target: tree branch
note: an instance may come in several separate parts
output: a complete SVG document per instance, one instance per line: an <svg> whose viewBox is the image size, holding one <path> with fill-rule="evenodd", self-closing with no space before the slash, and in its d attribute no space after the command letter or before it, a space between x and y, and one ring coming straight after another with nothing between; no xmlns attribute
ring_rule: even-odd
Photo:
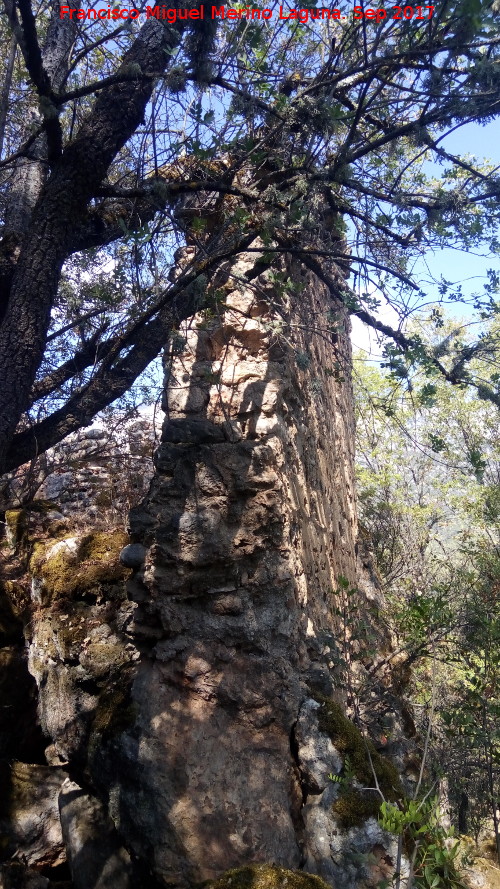
<svg viewBox="0 0 500 889"><path fill-rule="evenodd" d="M153 79L140 79L124 84L115 84L101 91L77 135L56 164L32 215L31 225L18 261L6 314L0 330L0 374L4 382L0 416L0 453L3 453L20 417L28 408L31 389L42 358L50 319L50 310L56 295L62 265L69 252L71 236L81 220L89 201L104 178L114 157L138 127L151 94ZM169 52L177 45L183 22L174 26L152 19L145 23L136 39L124 57L118 73L136 66L147 73L164 69L170 58Z"/></svg>
<svg viewBox="0 0 500 889"><path fill-rule="evenodd" d="M395 342L405 354L418 352L425 353L426 360L437 369L442 376L452 385L472 385L476 390L480 398L491 402L500 408L500 394L484 383L473 381L463 370L463 361L449 372L439 359L425 348L420 340L410 337L378 320L367 311L361 308L350 309L350 313L358 318L373 329ZM342 299L337 282L323 269L320 263L309 254L302 252L301 257L304 263L328 288L334 299Z"/></svg>
<svg viewBox="0 0 500 889"><path fill-rule="evenodd" d="M35 383L32 389L30 407L37 401L51 394L74 376L103 359L117 342L118 337L114 337L102 343L97 342L105 329L101 327L88 342L69 359L57 368Z"/></svg>

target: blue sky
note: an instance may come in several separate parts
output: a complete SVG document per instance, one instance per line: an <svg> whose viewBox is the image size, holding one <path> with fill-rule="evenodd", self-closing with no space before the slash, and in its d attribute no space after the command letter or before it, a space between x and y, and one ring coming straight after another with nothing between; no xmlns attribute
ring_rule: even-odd
<svg viewBox="0 0 500 889"><path fill-rule="evenodd" d="M500 256L477 256L468 252L449 249L444 249L427 254L426 261L430 271L435 278L442 276L449 281L462 283L464 295L482 291L487 269L492 268L500 274ZM482 126L476 123L468 124L446 137L440 144L449 152L463 156L467 154L476 156L478 160L486 159L500 166L500 118ZM355 347L367 350L375 361L381 355L381 346L377 342L377 335L370 331L356 319L353 319L353 343ZM395 312L388 307L382 307L378 313L380 319L397 326L399 320ZM450 304L449 311L461 317L472 314L472 310L462 304ZM426 288L429 301L437 300L438 294L434 285L430 284ZM418 270L424 280L428 276L424 267ZM436 175L440 174L442 168L436 165Z"/></svg>
<svg viewBox="0 0 500 889"><path fill-rule="evenodd" d="M495 120L483 126L476 123L471 123L466 125L448 136L443 142L446 146L447 150L459 153L464 153L468 152L477 155L481 157L485 156L500 164L500 118Z"/></svg>

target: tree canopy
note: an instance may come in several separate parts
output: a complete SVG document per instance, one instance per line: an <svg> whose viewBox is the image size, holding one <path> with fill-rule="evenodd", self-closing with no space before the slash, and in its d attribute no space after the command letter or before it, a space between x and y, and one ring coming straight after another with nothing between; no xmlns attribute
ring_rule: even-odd
<svg viewBox="0 0 500 889"><path fill-rule="evenodd" d="M446 0L437 6L383 7L376 18L361 6L332 15L315 12L306 3L301 14L273 5L270 17L261 3L228 17L228 7L187 4L178 8L205 14L169 21L140 6L136 18L116 19L109 4L109 18L93 18L74 0L68 4L5 0L5 13L0 22L4 82L0 111L0 205L3 225L0 253L1 322L0 333L0 447L2 471L12 470L42 453L128 391L184 319L224 298L219 283L241 251L255 249L257 269L283 253L295 255L359 318L391 339L387 360L405 378L418 362L431 381L436 374L454 385L472 384L481 398L500 404L499 378L481 375L479 358L490 361L497 335L478 326L479 335L465 337L458 331L433 344L404 328L407 317L429 299L418 271L427 251L443 247L498 252L500 177L492 166L449 153L443 136L472 121L486 123L500 111L499 14L482 0ZM470 308L482 323L497 312L498 279L493 271ZM401 320L391 328L376 317L379 298L389 300ZM462 300L461 290L441 280L441 299ZM333 270L340 269L346 283L340 287ZM178 251L189 240L189 254Z"/></svg>

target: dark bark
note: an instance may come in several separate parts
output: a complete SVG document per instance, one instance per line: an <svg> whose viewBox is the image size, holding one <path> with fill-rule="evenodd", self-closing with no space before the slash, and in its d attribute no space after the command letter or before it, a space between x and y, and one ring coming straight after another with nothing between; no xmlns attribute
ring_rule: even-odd
<svg viewBox="0 0 500 889"><path fill-rule="evenodd" d="M63 262L71 251L72 232L79 228L87 205L96 192L116 154L135 131L141 120L152 89L153 78L142 79L139 75L136 81L110 86L99 94L89 115L72 143L67 147L54 167L35 207L14 274L7 309L0 332L0 376L4 382L0 401L0 453L5 453L19 418L29 405L31 389L44 351L51 310L56 294ZM146 74L164 70L169 58L168 53L178 42L178 30L153 19L145 24L131 48L125 55L118 73L133 64Z"/></svg>
<svg viewBox="0 0 500 889"><path fill-rule="evenodd" d="M95 415L113 401L126 393L134 381L146 368L157 355L167 339L174 324L193 314L197 308L191 299L184 299L181 313L167 311L141 328L136 337L136 343L128 354L109 369L102 369L84 386L70 397L64 406L33 427L15 435L7 457L5 471L9 471L41 454L71 433L90 423Z"/></svg>
<svg viewBox="0 0 500 889"><path fill-rule="evenodd" d="M39 47L34 18L29 0L23 0L20 7L23 24L15 26L26 66L39 96L50 99L62 86L67 74L70 52L76 36L76 22L67 17L61 21L59 14L59 4L53 1L51 17L43 50ZM37 106L33 104L30 117L40 120L42 130L30 144L29 155L19 160L15 168L6 206L4 225L4 237L13 239L18 247L29 226L32 212L47 176L49 167L50 141L54 151L56 138L60 152L61 135L57 114L44 120L41 116ZM81 0L71 0L68 5L75 10L80 8ZM5 286L11 286L12 273L5 278ZM12 22L15 13L12 9L10 16Z"/></svg>
<svg viewBox="0 0 500 889"><path fill-rule="evenodd" d="M103 331L102 327L73 356L34 384L31 394L31 400L32 404L43 398L47 397L58 389L69 380L89 367L98 363L116 344L119 338L116 336L102 342L99 341Z"/></svg>
<svg viewBox="0 0 500 889"><path fill-rule="evenodd" d="M14 35L12 35L9 47L6 63L6 67L3 86L0 99L0 158L2 157L8 106L11 83L17 47L17 41Z"/></svg>
<svg viewBox="0 0 500 889"><path fill-rule="evenodd" d="M135 380L159 353L170 333L181 321L193 316L201 306L199 295L195 288L190 287L202 271L212 271L225 260L245 249L254 238L253 233L231 241L224 248L214 252L210 260L202 260L193 270L187 270L150 311L134 324L121 336L105 343L101 364L89 382L74 393L62 407L37 424L14 435L6 459L4 472L10 471L44 452L81 427L89 424L97 413L127 392ZM67 363L56 371L55 376L68 372ZM80 358L82 364L90 358L81 351ZM123 349L133 346L125 357L121 357ZM51 385L50 375L40 384ZM37 393L35 384L32 395Z"/></svg>

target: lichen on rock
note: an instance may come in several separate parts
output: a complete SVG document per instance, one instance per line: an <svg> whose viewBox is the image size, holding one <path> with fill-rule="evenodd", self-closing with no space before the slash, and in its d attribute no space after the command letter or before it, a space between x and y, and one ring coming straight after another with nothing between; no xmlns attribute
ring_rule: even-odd
<svg viewBox="0 0 500 889"><path fill-rule="evenodd" d="M321 878L301 871L287 869L268 864L253 864L229 870L218 879L205 884L207 889L332 889Z"/></svg>
<svg viewBox="0 0 500 889"><path fill-rule="evenodd" d="M49 601L83 595L91 592L96 595L103 587L122 582L128 572L119 561L119 554L128 541L128 536L124 531L116 529L109 532L98 531L87 534L82 537L66 537L59 540L50 539L46 541L36 543L30 561L30 572L41 581L45 592L45 600Z"/></svg>

